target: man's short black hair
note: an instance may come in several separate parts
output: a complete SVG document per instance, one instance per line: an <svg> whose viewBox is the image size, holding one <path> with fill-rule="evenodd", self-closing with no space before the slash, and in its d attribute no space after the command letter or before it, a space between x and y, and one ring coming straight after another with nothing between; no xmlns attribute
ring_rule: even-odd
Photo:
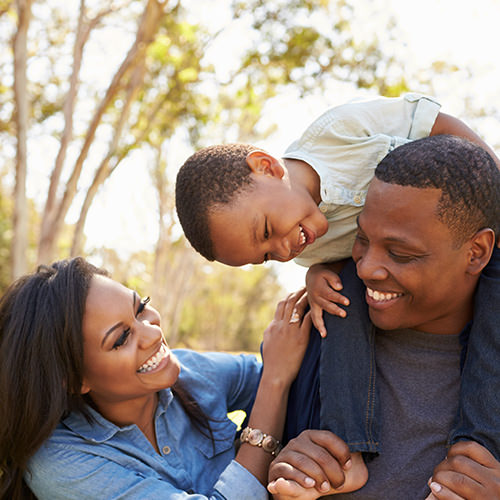
<svg viewBox="0 0 500 500"><path fill-rule="evenodd" d="M231 202L237 193L252 186L251 171L245 159L249 153L257 148L248 144L230 144L209 146L198 151L187 159L177 174L176 185L176 208L179 219L186 237L196 251L212 262L215 258L214 254L213 243L210 237L209 214L217 204L227 204Z"/></svg>
<svg viewBox="0 0 500 500"><path fill-rule="evenodd" d="M459 246L481 229L491 228L498 237L500 213L500 173L492 157L484 149L468 140L448 135L436 135L411 142L397 148L386 156L379 164L375 171L376 178L387 183L420 188L436 188L442 191L437 210L437 217L450 228L455 245Z"/></svg>

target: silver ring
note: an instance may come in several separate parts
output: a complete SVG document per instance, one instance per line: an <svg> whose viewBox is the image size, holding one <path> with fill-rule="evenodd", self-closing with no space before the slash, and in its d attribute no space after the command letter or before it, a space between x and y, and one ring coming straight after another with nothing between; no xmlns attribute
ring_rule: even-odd
<svg viewBox="0 0 500 500"><path fill-rule="evenodd" d="M297 323L300 321L300 316L296 310L294 310L289 321L290 324Z"/></svg>

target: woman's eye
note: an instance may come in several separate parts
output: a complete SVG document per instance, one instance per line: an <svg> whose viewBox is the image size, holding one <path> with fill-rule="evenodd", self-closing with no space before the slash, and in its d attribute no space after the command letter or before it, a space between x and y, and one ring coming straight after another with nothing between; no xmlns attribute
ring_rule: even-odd
<svg viewBox="0 0 500 500"><path fill-rule="evenodd" d="M113 349L116 349L120 347L126 343L131 332L130 328L128 328L124 330L122 334L118 337L113 345Z"/></svg>
<svg viewBox="0 0 500 500"><path fill-rule="evenodd" d="M141 300L136 313L136 317L144 311L145 307L150 301L150 297L148 296Z"/></svg>

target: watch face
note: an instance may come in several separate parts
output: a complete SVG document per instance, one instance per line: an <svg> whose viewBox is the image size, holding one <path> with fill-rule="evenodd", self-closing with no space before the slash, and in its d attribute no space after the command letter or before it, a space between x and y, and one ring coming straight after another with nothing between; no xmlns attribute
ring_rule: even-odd
<svg viewBox="0 0 500 500"><path fill-rule="evenodd" d="M264 435L263 437L263 432L258 429L253 429L248 436L248 442L252 445L256 446L260 444L262 442Z"/></svg>
<svg viewBox="0 0 500 500"><path fill-rule="evenodd" d="M263 439L262 444L262 448L266 451L271 453L271 452L275 451L279 444L279 442L272 436L268 435Z"/></svg>

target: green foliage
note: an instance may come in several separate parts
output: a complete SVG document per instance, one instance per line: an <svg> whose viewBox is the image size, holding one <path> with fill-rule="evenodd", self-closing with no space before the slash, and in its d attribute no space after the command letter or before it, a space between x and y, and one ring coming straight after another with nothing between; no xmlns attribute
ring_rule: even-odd
<svg viewBox="0 0 500 500"><path fill-rule="evenodd" d="M198 270L192 281L196 283L184 304L180 329L179 344L205 349L228 350L258 351L263 332L273 317L278 300L285 295L276 278L274 271L270 267L262 266L245 269L235 269L215 263L207 263Z"/></svg>

